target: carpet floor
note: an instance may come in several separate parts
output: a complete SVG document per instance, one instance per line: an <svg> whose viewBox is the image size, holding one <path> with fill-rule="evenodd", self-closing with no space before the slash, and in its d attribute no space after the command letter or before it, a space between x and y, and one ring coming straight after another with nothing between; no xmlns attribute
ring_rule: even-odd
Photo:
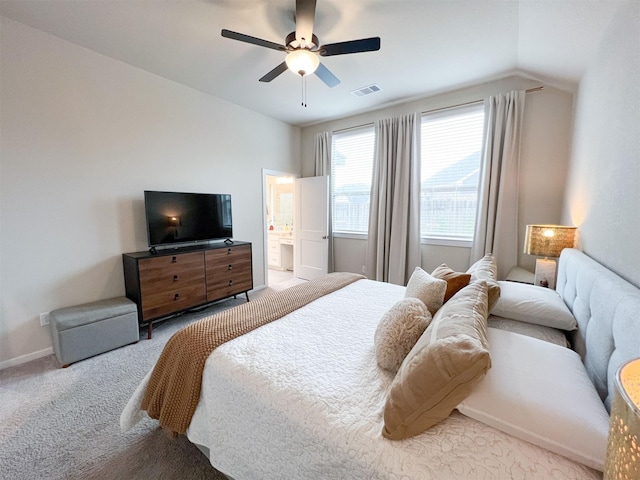
<svg viewBox="0 0 640 480"><path fill-rule="evenodd" d="M119 415L138 384L152 367L170 336L180 328L193 321L245 302L244 296L213 304L205 310L187 313L154 326L152 340L146 340L146 329L142 329L140 342L81 361L63 370L53 355L0 371L0 478L16 480L29 479L179 479L184 480L207 479L225 479L223 475L212 467L205 456L183 436L171 438L159 428L156 421L146 419L125 433L120 432ZM270 291L266 289L249 295L254 298Z"/></svg>

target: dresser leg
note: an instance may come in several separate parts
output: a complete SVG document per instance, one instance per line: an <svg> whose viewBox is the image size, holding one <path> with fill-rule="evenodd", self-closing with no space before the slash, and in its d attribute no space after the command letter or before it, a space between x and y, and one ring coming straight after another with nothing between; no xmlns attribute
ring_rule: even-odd
<svg viewBox="0 0 640 480"><path fill-rule="evenodd" d="M149 322L148 327L148 339L151 339L152 337L152 324L153 323Z"/></svg>
<svg viewBox="0 0 640 480"><path fill-rule="evenodd" d="M245 292L245 294L247 302L249 302L249 299L248 292Z"/></svg>

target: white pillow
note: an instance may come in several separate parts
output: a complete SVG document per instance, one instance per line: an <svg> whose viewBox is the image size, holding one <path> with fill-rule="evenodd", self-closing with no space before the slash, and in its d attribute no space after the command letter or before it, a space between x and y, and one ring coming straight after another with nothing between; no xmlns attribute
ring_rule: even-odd
<svg viewBox="0 0 640 480"><path fill-rule="evenodd" d="M576 329L577 323L570 310L556 291L548 288L508 281L499 281L500 289L500 297L490 313L494 315L521 321L570 331Z"/></svg>
<svg viewBox="0 0 640 480"><path fill-rule="evenodd" d="M609 416L585 370L578 354L569 349L523 335L488 327L488 338L491 355L492 367L484 378L457 408L461 413L514 436L601 471L604 466L609 424Z"/></svg>
<svg viewBox="0 0 640 480"><path fill-rule="evenodd" d="M562 347L571 348L571 346L564 331L554 328L506 318L490 315L488 318L487 326L517 333L542 340L562 346Z"/></svg>
<svg viewBox="0 0 640 480"><path fill-rule="evenodd" d="M447 281L436 278L432 276L419 267L416 267L410 278L405 291L405 298L411 297L420 299L424 303L431 314L434 315L443 304L447 286Z"/></svg>

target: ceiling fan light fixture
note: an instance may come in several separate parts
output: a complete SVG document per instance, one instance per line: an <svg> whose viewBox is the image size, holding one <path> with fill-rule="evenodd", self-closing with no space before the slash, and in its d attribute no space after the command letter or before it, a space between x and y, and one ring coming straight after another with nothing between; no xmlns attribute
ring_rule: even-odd
<svg viewBox="0 0 640 480"><path fill-rule="evenodd" d="M340 80L321 62L319 56L328 57L380 50L380 37L372 37L321 45L313 30L316 13L316 0L295 0L296 7L295 16L296 29L286 36L284 44L277 43L226 29L222 29L220 33L223 37L282 52L286 54L286 59L258 80L262 82L269 83L287 70L290 70L303 78L302 84L304 89L307 76L314 73L322 82L330 88L340 84Z"/></svg>
<svg viewBox="0 0 640 480"><path fill-rule="evenodd" d="M297 49L288 53L285 60L287 67L293 72L301 76L312 74L317 69L320 62L317 54L306 49Z"/></svg>

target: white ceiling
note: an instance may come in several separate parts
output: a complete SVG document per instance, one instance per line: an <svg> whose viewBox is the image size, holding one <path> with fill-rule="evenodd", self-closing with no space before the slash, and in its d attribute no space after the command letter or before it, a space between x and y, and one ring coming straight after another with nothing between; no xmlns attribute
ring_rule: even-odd
<svg viewBox="0 0 640 480"><path fill-rule="evenodd" d="M314 75L307 80L307 109L301 106L301 78L287 71L270 83L259 83L258 79L284 60L285 53L224 38L219 33L224 28L283 44L285 36L294 30L294 0L0 0L0 14L4 16L153 73L294 125L304 125L373 109L396 102L446 91L519 72L564 89L574 88L595 51L605 29L621 2L605 0L318 0L314 32L323 44L376 36L381 37L381 51L322 58L323 62L342 82L331 90ZM358 98L349 92L374 83L381 87L381 92Z"/></svg>

